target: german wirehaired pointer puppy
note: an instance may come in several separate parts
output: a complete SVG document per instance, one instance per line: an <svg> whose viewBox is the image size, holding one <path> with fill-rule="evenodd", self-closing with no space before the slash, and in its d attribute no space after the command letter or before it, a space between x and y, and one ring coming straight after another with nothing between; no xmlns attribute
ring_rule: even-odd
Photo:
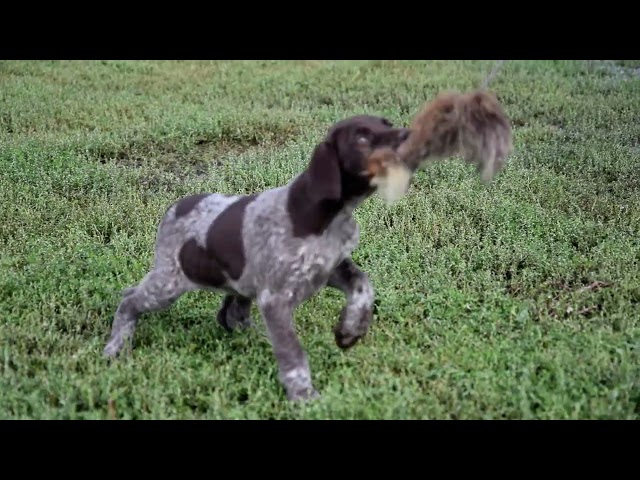
<svg viewBox="0 0 640 480"><path fill-rule="evenodd" d="M113 321L111 336L103 354L115 357L127 341L132 339L140 314L167 308L186 292L201 289L226 293L216 319L227 330L250 325L250 305L255 301L264 320L279 368L279 378L290 400L308 399L318 395L313 386L307 358L295 331L293 315L296 307L327 285L345 293L346 302L334 331L336 344L343 349L351 347L367 332L372 316L374 292L367 275L349 257L359 242L359 229L352 215L355 208L376 190L376 180L381 175L380 166L370 159L378 149L397 149L410 133L407 128L394 128L386 118L360 114L336 123L314 150L308 167L284 186L251 195L198 194L181 199L168 209L158 228L153 267L137 286L126 289Z"/></svg>

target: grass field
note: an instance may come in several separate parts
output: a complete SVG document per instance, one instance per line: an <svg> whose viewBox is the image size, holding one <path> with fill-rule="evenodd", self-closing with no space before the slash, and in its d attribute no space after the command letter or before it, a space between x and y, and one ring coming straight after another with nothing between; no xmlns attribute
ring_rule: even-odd
<svg viewBox="0 0 640 480"><path fill-rule="evenodd" d="M289 405L277 380L276 363L254 306L255 330L227 335L214 320L222 296L203 292L187 294L170 310L142 317L132 354L110 365L100 357L122 289L139 281L150 265L157 224L168 205L182 195L203 191L245 193L281 185L306 166L312 148L334 120L361 112L383 115L404 125L423 103L441 90L476 87L494 62L431 61L29 62L0 61L0 418L41 419L187 419L192 418L423 419L640 419L640 61L508 61L492 84L513 122L515 149L507 169L490 186L483 186L472 168L453 158L420 173L406 199L389 208L374 196L357 211L362 241L353 257L371 277L378 297L375 321L365 341L346 353L336 348L331 330L344 303L342 295L327 289L297 311L297 324L321 399L306 405Z"/></svg>

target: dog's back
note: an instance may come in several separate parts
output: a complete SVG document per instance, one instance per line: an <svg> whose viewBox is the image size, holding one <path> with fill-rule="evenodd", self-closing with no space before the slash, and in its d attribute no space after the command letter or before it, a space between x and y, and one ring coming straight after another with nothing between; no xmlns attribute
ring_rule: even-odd
<svg viewBox="0 0 640 480"><path fill-rule="evenodd" d="M156 248L179 249L189 238L196 238L199 243L204 243L209 226L226 208L243 197L239 195L228 195L217 193L202 193L181 198L170 206L162 219L158 228L156 243Z"/></svg>
<svg viewBox="0 0 640 480"><path fill-rule="evenodd" d="M241 234L244 215L247 205L259 195L228 195L217 193L201 193L182 198L169 207L158 227L155 249L156 268L164 268L181 277L185 275L189 281L199 288L225 289L229 277L237 279L242 274L244 253Z"/></svg>
<svg viewBox="0 0 640 480"><path fill-rule="evenodd" d="M287 198L290 193L290 184L251 195L227 195L216 193L197 194L182 198L168 209L159 226L156 243L156 267L165 268L177 276L184 274L194 287L232 292L254 299L259 285L269 285L276 289L286 288L286 284L298 284L302 278L310 278L313 283L321 284L338 262L351 253L358 240L358 227L348 211L336 217L322 236L294 236L295 223L287 209Z"/></svg>

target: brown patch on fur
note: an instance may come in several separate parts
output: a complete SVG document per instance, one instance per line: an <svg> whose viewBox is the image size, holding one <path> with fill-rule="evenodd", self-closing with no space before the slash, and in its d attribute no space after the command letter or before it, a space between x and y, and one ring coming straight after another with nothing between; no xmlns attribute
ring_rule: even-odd
<svg viewBox="0 0 640 480"><path fill-rule="evenodd" d="M205 248L198 245L195 239L191 239L184 244L179 252L178 259L185 275L191 280L202 285L221 287L226 284L225 273L236 281L242 275L245 265L245 255L242 234L242 224L247 205L253 201L257 195L253 194L242 197L230 205L216 218L208 229Z"/></svg>
<svg viewBox="0 0 640 480"><path fill-rule="evenodd" d="M257 196L257 194L250 194L242 197L238 200L230 205L222 212L218 216L213 222L208 231L206 240L207 250L216 257L218 262L226 273L234 280L239 279L244 269L245 263L245 255L242 235L243 221L246 208Z"/></svg>
<svg viewBox="0 0 640 480"><path fill-rule="evenodd" d="M210 252L198 245L195 239L191 239L184 244L179 252L178 260L185 276L194 282L204 285L215 287L222 287L226 282L222 267L216 258Z"/></svg>
<svg viewBox="0 0 640 480"><path fill-rule="evenodd" d="M494 95L484 90L478 90L466 93L444 92L428 103L414 117L410 126L411 134L399 149L398 153L409 168L414 171L427 161L444 159L448 157L459 155L468 163L475 164L484 181L490 180L503 168L507 155L512 151L512 132L510 123L502 107Z"/></svg>
<svg viewBox="0 0 640 480"><path fill-rule="evenodd" d="M189 196L183 198L176 203L175 216L177 218L188 214L195 208L197 204L210 194L196 194Z"/></svg>

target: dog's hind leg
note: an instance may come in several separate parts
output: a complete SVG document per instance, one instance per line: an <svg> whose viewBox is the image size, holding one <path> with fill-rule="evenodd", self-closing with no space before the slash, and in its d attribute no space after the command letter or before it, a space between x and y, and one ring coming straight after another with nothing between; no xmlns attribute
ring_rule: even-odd
<svg viewBox="0 0 640 480"><path fill-rule="evenodd" d="M375 296L373 288L366 273L359 268L352 259L344 259L332 273L326 285L344 292L347 299L347 303L341 312L339 323L334 327L335 343L342 349L350 348L361 338L366 334L372 319Z"/></svg>
<svg viewBox="0 0 640 480"><path fill-rule="evenodd" d="M165 268L153 268L137 286L126 289L114 317L110 338L103 352L106 357L116 357L128 340L132 340L138 319L143 313L157 311L165 309L172 305L180 296L190 290L190 284L182 274L176 274L175 269Z"/></svg>

